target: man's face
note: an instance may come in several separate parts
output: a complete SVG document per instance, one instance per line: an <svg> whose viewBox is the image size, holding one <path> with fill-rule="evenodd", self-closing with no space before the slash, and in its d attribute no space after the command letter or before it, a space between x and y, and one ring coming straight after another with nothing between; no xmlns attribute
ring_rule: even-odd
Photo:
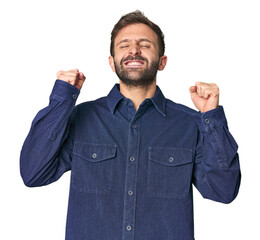
<svg viewBox="0 0 260 240"><path fill-rule="evenodd" d="M144 24L132 24L122 29L118 34L115 39L114 44L114 58L110 56L110 64L112 69L118 76L120 80L124 83L129 86L138 86L143 87L151 85L156 79L157 70L161 70L165 67L166 61L162 69L161 59L159 57L159 49L158 45L157 36L150 27ZM162 58L166 58L164 55Z"/></svg>

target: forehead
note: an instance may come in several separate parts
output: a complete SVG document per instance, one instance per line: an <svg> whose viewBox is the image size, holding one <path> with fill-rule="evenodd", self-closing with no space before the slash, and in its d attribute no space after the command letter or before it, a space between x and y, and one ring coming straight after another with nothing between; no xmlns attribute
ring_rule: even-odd
<svg viewBox="0 0 260 240"><path fill-rule="evenodd" d="M138 24L132 24L125 27L120 30L115 39L115 44L125 39L132 40L147 39L154 43L157 41L157 36L155 32L148 26L144 24L140 23L136 23Z"/></svg>

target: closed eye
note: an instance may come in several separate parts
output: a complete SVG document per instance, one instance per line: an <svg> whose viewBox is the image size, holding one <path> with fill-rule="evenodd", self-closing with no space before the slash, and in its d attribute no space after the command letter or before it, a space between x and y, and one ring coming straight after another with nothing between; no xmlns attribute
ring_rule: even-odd
<svg viewBox="0 0 260 240"><path fill-rule="evenodd" d="M130 46L128 45L121 45L120 47L121 49L128 48Z"/></svg>
<svg viewBox="0 0 260 240"><path fill-rule="evenodd" d="M150 45L142 45L139 47L146 48L150 48Z"/></svg>

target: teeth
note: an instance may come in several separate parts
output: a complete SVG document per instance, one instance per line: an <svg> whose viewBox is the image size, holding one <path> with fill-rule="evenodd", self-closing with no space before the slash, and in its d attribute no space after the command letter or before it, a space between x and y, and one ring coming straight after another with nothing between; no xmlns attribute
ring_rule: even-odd
<svg viewBox="0 0 260 240"><path fill-rule="evenodd" d="M139 62L130 62L126 65L135 66L141 66L143 64Z"/></svg>

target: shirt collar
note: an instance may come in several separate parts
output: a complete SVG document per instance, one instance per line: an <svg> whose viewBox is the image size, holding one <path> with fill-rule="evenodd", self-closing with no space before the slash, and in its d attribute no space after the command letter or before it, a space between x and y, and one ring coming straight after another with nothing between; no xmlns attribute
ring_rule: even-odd
<svg viewBox="0 0 260 240"><path fill-rule="evenodd" d="M123 99L126 98L121 94L120 90L120 86L119 84L115 84L111 91L109 93L107 97L107 102L111 113L114 113L118 103ZM156 87L156 92L154 96L151 99L152 102L158 111L165 117L166 115L165 110L166 100L161 90L157 85Z"/></svg>

